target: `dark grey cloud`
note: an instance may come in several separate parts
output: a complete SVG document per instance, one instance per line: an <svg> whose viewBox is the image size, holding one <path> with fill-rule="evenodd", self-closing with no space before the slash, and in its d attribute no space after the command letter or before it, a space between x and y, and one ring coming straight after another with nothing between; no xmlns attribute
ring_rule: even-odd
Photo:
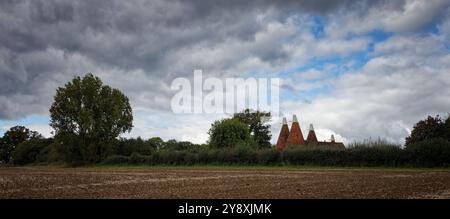
<svg viewBox="0 0 450 219"><path fill-rule="evenodd" d="M55 90L76 75L92 72L98 75L107 83L124 91L130 98L133 109L152 113L151 121L138 114L136 129L147 130L144 125L155 124L169 117L170 83L174 77L191 77L193 69L202 69L204 74L222 77L249 72L277 72L305 63L308 59L333 55L343 56L366 49L372 41L366 35L375 29L412 37L392 39L391 43L374 47L379 53L374 53L362 74L370 79L384 79L378 83L370 83L366 86L358 86L359 78L357 74L338 80L336 95L332 94L330 100L325 97L295 108L320 113L320 122L339 134L349 138L362 138L369 132L385 135L396 141L405 134L404 128L432 109L440 111L448 107L441 98L421 102L421 106L410 106L408 101L386 101L384 105L373 107L374 111L368 110L370 103L365 102L367 97L377 97L378 89L390 89L400 84L411 93L391 95L396 98L423 98L423 94L429 94L448 84L446 80L433 80L427 85L428 93L413 91L416 82L401 73L409 70L412 75L427 76L420 71L430 69L441 77L447 72L448 66L443 64L429 64L435 62L448 63L448 50L442 50L442 37L449 38L450 18L446 15L436 28L442 36L428 37L415 33L435 22L443 14L449 14L448 0L416 1L387 1L315 0L283 1L256 0L252 1L144 0L127 1L119 0L1 0L0 5L0 120L21 118L33 114L47 115ZM322 38L316 39L310 30L313 16L321 16L326 24ZM197 126L181 128L179 133L206 133L209 119ZM388 105L396 103L409 110L400 116L405 119L389 123L394 118L399 117L398 109L391 110ZM368 116L373 120L355 125L355 130L346 129L357 116ZM360 108L349 116L347 108L353 109L345 100L358 100ZM406 84L387 83L392 75L397 75ZM301 84L306 90L320 86L318 82ZM297 91L299 86L293 82L282 87ZM327 107L327 100L336 105L337 110ZM396 64L412 60L409 65L397 67ZM422 63L424 57L429 57L427 68ZM317 114L311 112L309 118L316 118ZM190 120L192 124L202 119L196 118ZM162 112L157 116L152 114Z"/></svg>
<svg viewBox="0 0 450 219"><path fill-rule="evenodd" d="M118 74L139 70L145 73L148 81L158 80L162 83L168 83L173 77L191 74L192 68L201 68L218 72L235 64L236 58L223 58L221 62L207 65L201 62L182 63L181 51L190 51L194 48L213 48L218 45L231 40L246 42L255 41L255 34L267 28L266 23L277 21L283 22L290 14L303 12L326 13L350 5L349 1L286 1L282 2L264 1L143 1L100 0L84 1L60 0L7 0L0 2L0 77L0 95L3 101L0 110L0 119L18 118L33 113L41 113L50 103L55 87L62 84L74 75L95 71L119 69ZM289 54L272 45L268 44L254 49L252 55L268 63L280 62L289 59ZM14 99L16 95L24 95L34 100L42 101L42 107L32 107L33 103L23 110L16 109L22 105ZM145 91L153 91L163 96L168 94L162 85L155 84ZM264 22L255 22L262 14Z"/></svg>
<svg viewBox="0 0 450 219"><path fill-rule="evenodd" d="M70 52L79 52L97 61L128 68L159 68L158 63L170 51L200 43L212 44L234 37L246 40L252 40L256 32L265 27L255 23L255 19L259 14L271 11L267 20L278 19L283 19L294 13L305 11L322 13L337 9L341 6L350 5L347 1L285 1L281 2L265 1L208 1L134 1L130 2L101 0L87 1L38 1L2 1L2 20L1 24L3 46L15 52L25 52L53 47ZM140 51L143 46L146 50Z"/></svg>

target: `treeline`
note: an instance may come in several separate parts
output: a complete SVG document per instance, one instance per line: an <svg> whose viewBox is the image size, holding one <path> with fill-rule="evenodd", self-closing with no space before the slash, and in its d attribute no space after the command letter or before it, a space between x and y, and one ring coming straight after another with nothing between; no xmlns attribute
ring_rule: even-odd
<svg viewBox="0 0 450 219"><path fill-rule="evenodd" d="M151 138L147 140L136 138L127 139L121 138L115 140L107 157L96 164L141 165L206 165L210 164L225 165L308 165L331 166L355 166L359 167L366 166L403 167L450 167L450 142L443 138L432 138L413 143L403 148L399 146L382 141L378 141L359 143L354 143L344 150L340 150L325 148L307 148L295 146L288 146L284 151L279 151L274 148L257 148L242 144L232 147L219 148L206 144L194 144L187 142L173 140L165 141L159 138ZM7 163L15 165L38 164L67 164L58 151L58 145L53 138L45 138L23 127L17 126L8 131L2 139L2 144L12 135L17 136L20 131L24 140L14 148ZM3 150L2 159L6 158ZM22 134L28 132L27 136ZM80 163L69 165L80 165Z"/></svg>
<svg viewBox="0 0 450 219"><path fill-rule="evenodd" d="M120 134L131 131L133 124L132 110L126 96L118 90L103 84L99 78L87 73L83 78L77 77L63 86L57 89L53 104L50 109L51 125L56 135L52 138L45 138L38 133L22 126L11 127L0 139L0 164L6 165L47 164L61 163L73 166L95 164L134 164L159 165L229 164L276 165L315 165L338 166L389 166L444 167L450 166L450 116L443 120L438 116L419 121L405 141L405 147L389 144L382 141L355 143L343 150L295 145L290 145L282 151L277 151L270 143L271 138L269 121L271 117L270 113L247 109L232 116L212 123L207 144L198 145L189 142L172 140L165 141L157 137L148 139L136 138L119 138Z"/></svg>
<svg viewBox="0 0 450 219"><path fill-rule="evenodd" d="M45 138L41 135L23 126L16 126L8 130L0 140L0 164L19 165L34 164L66 164L74 166L80 165L100 163L106 160L104 159L98 162L89 162L89 156L95 155L95 153L90 154L86 153L86 159L71 163L68 163L64 155L65 151L61 148L61 144L54 138ZM106 158L118 156L126 157L139 156L149 156L159 151L198 151L208 146L206 145L200 145L189 142L172 140L164 141L158 137L151 138L146 140L139 138L121 138L113 140L107 147L107 151L103 152Z"/></svg>

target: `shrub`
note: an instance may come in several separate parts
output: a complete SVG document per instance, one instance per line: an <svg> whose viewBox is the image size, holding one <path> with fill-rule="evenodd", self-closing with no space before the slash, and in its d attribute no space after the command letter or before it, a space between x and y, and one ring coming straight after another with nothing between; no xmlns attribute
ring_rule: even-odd
<svg viewBox="0 0 450 219"><path fill-rule="evenodd" d="M322 148L298 147L289 147L280 153L280 161L285 164L300 165L315 165L338 166L397 166L405 163L405 154L401 148L397 146L389 145L368 146L360 144L360 145L342 150Z"/></svg>
<svg viewBox="0 0 450 219"><path fill-rule="evenodd" d="M255 150L255 146L252 145L247 143L242 142L241 144L237 145L238 146L231 151L235 159L234 162L239 163L248 164L257 163Z"/></svg>
<svg viewBox="0 0 450 219"><path fill-rule="evenodd" d="M359 142L355 142L350 144L343 156L344 165L361 166L395 166L404 165L407 159L406 159L404 151L400 145L391 143L383 139L379 138L375 140L369 139Z"/></svg>
<svg viewBox="0 0 450 219"><path fill-rule="evenodd" d="M102 162L105 164L126 164L130 163L130 160L128 156L118 155L112 155L108 157Z"/></svg>
<svg viewBox="0 0 450 219"><path fill-rule="evenodd" d="M410 161L413 165L418 166L434 167L441 166L450 166L450 142L445 139L441 138L436 138L432 139L425 140L414 144L412 144L407 147L407 151L409 154Z"/></svg>
<svg viewBox="0 0 450 219"><path fill-rule="evenodd" d="M405 162L402 149L396 146L382 145L369 147L365 146L359 146L350 148L346 150L345 157L343 158L345 165L360 166L396 166L404 164Z"/></svg>
<svg viewBox="0 0 450 219"><path fill-rule="evenodd" d="M268 148L268 149L257 150L256 153L256 159L258 163L258 164L265 165L277 164L279 161L280 154L276 149L272 148Z"/></svg>
<svg viewBox="0 0 450 219"><path fill-rule="evenodd" d="M13 153L13 163L19 165L23 165L33 163L37 161L38 160L45 160L39 157L45 157L45 153L42 153L46 147L47 147L51 144L51 140L47 139L33 139L31 140L25 141L21 143L18 145Z"/></svg>
<svg viewBox="0 0 450 219"><path fill-rule="evenodd" d="M137 153L133 153L129 158L129 163L132 164L144 164L148 162L149 158L148 156L142 155Z"/></svg>
<svg viewBox="0 0 450 219"><path fill-rule="evenodd" d="M246 124L243 123L237 119L222 119L224 120L217 121L212 124L212 126L208 132L209 136L209 142L212 147L221 148L230 147L234 147L240 142L245 142L251 140L250 132Z"/></svg>
<svg viewBox="0 0 450 219"><path fill-rule="evenodd" d="M40 154L37 156L35 162L38 163L57 163L62 161L56 149L55 142L54 143L53 139L49 139L52 143L47 146L41 150Z"/></svg>
<svg viewBox="0 0 450 219"><path fill-rule="evenodd" d="M281 152L280 157L281 161L285 164L298 165L304 165L305 163L305 157L304 150L303 150L299 148L287 148Z"/></svg>
<svg viewBox="0 0 450 219"><path fill-rule="evenodd" d="M237 163L237 158L233 152L233 150L231 149L221 149L214 152L213 157L212 157L215 162L215 163L219 163L228 164Z"/></svg>
<svg viewBox="0 0 450 219"><path fill-rule="evenodd" d="M198 154L190 152L188 152L183 155L183 162L181 164L189 165L201 163L199 162L199 158Z"/></svg>
<svg viewBox="0 0 450 219"><path fill-rule="evenodd" d="M149 155L155 150L159 143L160 142L157 142L158 139L153 138L147 141L145 141L140 137L136 137L138 138L129 138L131 139L119 138L121 139L115 141L114 147L115 149L115 153L121 155L129 156L134 153L136 153L144 155Z"/></svg>
<svg viewBox="0 0 450 219"><path fill-rule="evenodd" d="M162 145L162 146L164 149L171 150L176 150L180 151L184 150L188 150L192 149L195 145L193 143L185 141L177 141L173 139L172 139L165 142Z"/></svg>
<svg viewBox="0 0 450 219"><path fill-rule="evenodd" d="M325 155L332 151L328 150L323 150L304 147L290 147L285 150L281 152L280 157L281 161L286 164L295 165L309 165L307 164L322 165L329 163L328 159L333 160L335 160L334 159Z"/></svg>

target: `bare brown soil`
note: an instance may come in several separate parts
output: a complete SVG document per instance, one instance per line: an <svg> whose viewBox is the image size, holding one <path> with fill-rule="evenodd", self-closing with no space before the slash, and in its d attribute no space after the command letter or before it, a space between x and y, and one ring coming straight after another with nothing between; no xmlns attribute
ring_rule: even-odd
<svg viewBox="0 0 450 219"><path fill-rule="evenodd" d="M377 169L369 169L277 168L213 167L114 167L82 168L36 167L1 167L0 172L0 198L256 198L395 198L450 198L450 171L443 170Z"/></svg>

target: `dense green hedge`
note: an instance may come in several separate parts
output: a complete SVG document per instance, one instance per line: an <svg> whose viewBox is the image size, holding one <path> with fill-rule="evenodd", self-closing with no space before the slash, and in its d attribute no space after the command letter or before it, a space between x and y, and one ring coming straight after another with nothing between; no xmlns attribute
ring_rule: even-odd
<svg viewBox="0 0 450 219"><path fill-rule="evenodd" d="M34 139L27 141L25 141L18 145L12 155L13 159L12 160L13 164L19 165L23 165L33 163L40 163L49 161L51 153L49 145L52 143L52 139Z"/></svg>
<svg viewBox="0 0 450 219"><path fill-rule="evenodd" d="M339 166L399 166L408 164L406 158L407 151L396 147L385 146L387 147L376 146L378 147L357 147L344 150L308 150L296 149L283 151L281 154L281 161L288 164L297 165L316 165Z"/></svg>
<svg viewBox="0 0 450 219"><path fill-rule="evenodd" d="M375 166L398 167L450 167L450 142L441 138L435 138L409 145L405 149L398 146L381 143L372 144L366 143L353 144L345 150L335 150L327 148L318 148L314 149L297 147L288 148L280 152L273 148L259 149L244 144L231 148L214 149L205 145L181 145L166 147L159 147L142 146L146 150L130 150L125 147L129 152L121 154L114 153L101 162L107 164L128 164L161 165L227 164L246 165L312 165L335 166ZM20 144L13 153L12 164L23 165L33 163L50 163L61 162L61 157L55 149L53 139L34 139ZM139 148L138 142L131 142L132 148Z"/></svg>
<svg viewBox="0 0 450 219"><path fill-rule="evenodd" d="M450 166L450 142L442 138L437 138L428 140L416 143L408 146L406 151L408 151L407 158L408 162L413 164L417 166L434 167L439 166Z"/></svg>
<svg viewBox="0 0 450 219"><path fill-rule="evenodd" d="M135 153L130 156L113 155L107 158L104 162L106 164L134 164L157 165L182 165L205 164L221 164L266 165L312 165L335 166L377 166L398 167L402 166L419 167L446 167L450 166L450 143L443 139L434 139L429 141L420 142L405 149L390 145L364 146L357 146L343 150L293 148L287 149L280 152L274 149L262 149L256 150L243 147L224 149L204 149L193 151L184 151L156 150L152 154L144 156Z"/></svg>

